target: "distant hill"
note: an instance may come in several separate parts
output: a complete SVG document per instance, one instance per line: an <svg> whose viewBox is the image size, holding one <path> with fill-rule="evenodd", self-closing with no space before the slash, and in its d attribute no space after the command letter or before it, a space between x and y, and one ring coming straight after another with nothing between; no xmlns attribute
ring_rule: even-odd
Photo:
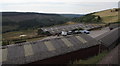
<svg viewBox="0 0 120 66"><path fill-rule="evenodd" d="M91 23L98 23L102 22L105 23L109 23L120 22L120 20L117 18L120 17L120 15L118 13L120 10L120 9L116 8L112 8L114 9L110 9L102 11L91 13L85 15L80 17L73 18L72 21L78 22Z"/></svg>
<svg viewBox="0 0 120 66"><path fill-rule="evenodd" d="M59 14L65 17L71 18L83 16L85 14Z"/></svg>
<svg viewBox="0 0 120 66"><path fill-rule="evenodd" d="M2 12L3 19L13 21L18 22L26 20L38 18L41 19L47 18L58 17L63 17L61 15L55 14L51 14L41 13L27 12Z"/></svg>
<svg viewBox="0 0 120 66"><path fill-rule="evenodd" d="M67 23L65 22L69 21L69 19L65 17L58 14L54 14L40 13L26 12L2 12L2 20L3 32L7 32L15 30L29 29L32 28L44 27L49 26L60 24Z"/></svg>
<svg viewBox="0 0 120 66"><path fill-rule="evenodd" d="M2 30L3 32L7 32L16 30L31 29L31 28L34 29L41 27L47 27L56 25L67 24L74 24L75 22L82 23L80 22L87 23L107 23L120 22L119 18L118 20L119 15L118 13L120 10L120 9L116 8L112 9L110 9L102 11L92 13L84 15L80 14L52 14L42 13L26 12L2 12ZM69 22L70 21L72 22Z"/></svg>

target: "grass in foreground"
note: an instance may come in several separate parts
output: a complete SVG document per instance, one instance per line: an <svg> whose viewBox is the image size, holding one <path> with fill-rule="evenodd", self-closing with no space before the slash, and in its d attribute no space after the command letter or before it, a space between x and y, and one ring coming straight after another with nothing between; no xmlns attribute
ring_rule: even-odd
<svg viewBox="0 0 120 66"><path fill-rule="evenodd" d="M102 58L106 56L108 52L109 51L103 51L103 52L99 54L96 56L89 58L86 60L78 60L73 62L72 64L97 64L101 59L102 61Z"/></svg>

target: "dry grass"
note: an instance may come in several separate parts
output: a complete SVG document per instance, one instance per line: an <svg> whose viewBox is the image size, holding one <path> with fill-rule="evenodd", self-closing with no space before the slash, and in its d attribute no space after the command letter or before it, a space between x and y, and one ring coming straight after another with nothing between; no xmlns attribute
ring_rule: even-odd
<svg viewBox="0 0 120 66"><path fill-rule="evenodd" d="M102 18L103 22L108 23L117 22L118 20L118 11L111 12L111 9L107 10L106 10L98 12L92 15L98 15ZM112 10L113 10L113 9L112 8Z"/></svg>
<svg viewBox="0 0 120 66"><path fill-rule="evenodd" d="M77 22L68 22L64 24L70 25L73 24L77 24Z"/></svg>
<svg viewBox="0 0 120 66"><path fill-rule="evenodd" d="M118 20L118 16L109 16L105 17L102 17L102 18L105 23L110 23L119 21Z"/></svg>
<svg viewBox="0 0 120 66"><path fill-rule="evenodd" d="M37 35L36 32L38 30L24 30L20 31L16 31L12 32L3 33L3 37L2 35L3 40L8 40L19 39L21 37L18 37L22 34L27 35L26 38L27 38Z"/></svg>
<svg viewBox="0 0 120 66"><path fill-rule="evenodd" d="M18 37L22 34L26 35L28 36L22 37L22 40L27 40L25 41L30 42L40 40L48 36L41 36L43 35L39 36L37 34L37 29L35 30L29 29L31 30L27 30L15 31L11 32L3 33L2 38L3 41L7 41L6 40L10 42L10 44L14 44L16 40L17 41L21 40L21 37Z"/></svg>

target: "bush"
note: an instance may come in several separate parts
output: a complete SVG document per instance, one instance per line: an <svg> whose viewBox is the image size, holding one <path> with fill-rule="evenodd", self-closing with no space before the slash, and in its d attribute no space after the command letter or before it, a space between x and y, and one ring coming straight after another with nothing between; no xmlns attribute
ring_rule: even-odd
<svg viewBox="0 0 120 66"><path fill-rule="evenodd" d="M2 41L2 46L9 45L10 43L10 42L6 40L7 41Z"/></svg>
<svg viewBox="0 0 120 66"><path fill-rule="evenodd" d="M94 22L92 23L102 22L102 20L100 16L99 16L88 14L89 15L82 16L78 18L73 18L73 20L71 21L78 22L86 22L84 23Z"/></svg>

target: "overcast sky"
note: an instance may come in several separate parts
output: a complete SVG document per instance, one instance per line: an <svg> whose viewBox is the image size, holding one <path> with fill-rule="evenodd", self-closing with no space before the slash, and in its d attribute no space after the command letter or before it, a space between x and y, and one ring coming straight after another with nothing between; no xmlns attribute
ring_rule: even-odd
<svg viewBox="0 0 120 66"><path fill-rule="evenodd" d="M47 13L64 13L71 14L69 13L74 14L84 14L93 12L98 11L99 11L112 8L117 8L118 6L118 1L120 0L0 0L0 11L10 11L14 12L12 11L23 12L32 12Z"/></svg>

